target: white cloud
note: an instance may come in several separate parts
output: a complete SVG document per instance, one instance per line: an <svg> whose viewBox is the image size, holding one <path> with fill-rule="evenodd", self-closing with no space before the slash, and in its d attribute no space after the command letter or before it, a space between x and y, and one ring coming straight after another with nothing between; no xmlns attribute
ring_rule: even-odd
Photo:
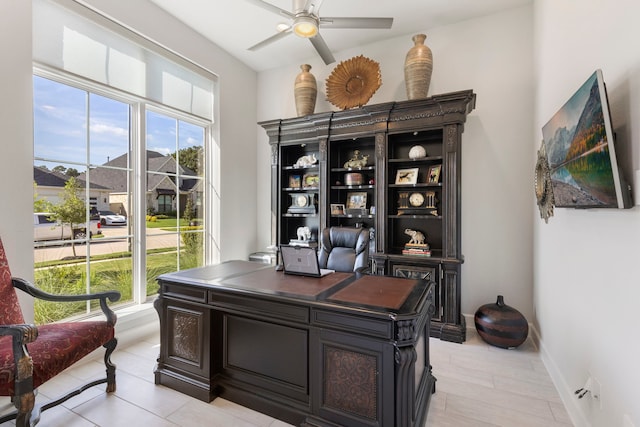
<svg viewBox="0 0 640 427"><path fill-rule="evenodd" d="M116 136L121 137L128 137L129 133L128 130L121 127L115 126L109 124L101 123L93 123L90 128L91 131L100 134L107 134Z"/></svg>

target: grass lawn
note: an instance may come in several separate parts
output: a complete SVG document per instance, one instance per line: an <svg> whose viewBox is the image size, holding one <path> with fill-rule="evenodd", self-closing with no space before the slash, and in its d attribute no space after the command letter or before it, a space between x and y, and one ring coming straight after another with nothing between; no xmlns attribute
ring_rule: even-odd
<svg viewBox="0 0 640 427"><path fill-rule="evenodd" d="M167 218L161 218L154 220L156 221L151 221L147 220L145 224L147 228L160 228L165 229L168 231L176 231L177 227L178 219L171 217ZM180 227L188 227L190 223L181 218L180 223Z"/></svg>
<svg viewBox="0 0 640 427"><path fill-rule="evenodd" d="M122 252L90 256L90 280L91 293L109 290L118 290L121 294L121 299L118 304L129 302L133 299L133 280L131 252ZM76 259L56 260L35 264L35 285L44 291L55 294L86 294L86 257L80 257ZM146 263L146 292L148 296L157 294L159 288L156 280L159 275L178 270L178 255L176 246L147 250ZM48 323L86 312L86 303L72 304L60 304L49 301L35 300L35 319L37 324ZM202 264L202 240L201 233L181 233L185 247L180 254L180 269L192 268ZM178 219L169 217L146 222L147 228L159 228L171 232L177 231ZM181 231L189 231L202 228L191 226L184 220L180 220ZM97 305L92 303L92 309L96 309Z"/></svg>
<svg viewBox="0 0 640 427"><path fill-rule="evenodd" d="M132 301L132 263L130 255L122 253L116 259L112 253L111 258L96 262L92 256L91 273L91 293L109 290L118 290L121 294L121 298L116 305ZM59 265L42 268L35 271L35 280L36 286L46 292L57 294L81 294L86 293L86 276L83 263ZM177 270L177 255L175 251L167 252L166 247L163 252L149 251L147 258L147 278L146 295L152 295L157 294L159 288L156 279L159 275L172 272ZM86 309L86 303L64 303L47 301L36 299L34 308L36 324L42 324L58 321L74 315L84 313ZM197 266L187 264L200 261L182 254L183 263L182 269ZM96 303L91 303L92 310L100 309Z"/></svg>

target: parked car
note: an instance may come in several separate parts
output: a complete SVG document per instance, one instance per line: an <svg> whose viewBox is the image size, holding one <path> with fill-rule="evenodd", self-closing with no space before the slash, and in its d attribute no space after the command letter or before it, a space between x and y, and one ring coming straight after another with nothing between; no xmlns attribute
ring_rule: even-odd
<svg viewBox="0 0 640 427"><path fill-rule="evenodd" d="M127 221L125 216L117 214L111 211L103 210L105 211L99 211L100 224L104 226L107 225L126 225Z"/></svg>
<svg viewBox="0 0 640 427"><path fill-rule="evenodd" d="M69 224L62 224L54 219L51 213L38 212L33 214L34 222L34 241L57 240L72 239L82 239L86 238L87 228L85 223L74 225L73 233ZM89 238L94 235L101 234L100 226L100 222L96 220L91 220L89 227Z"/></svg>

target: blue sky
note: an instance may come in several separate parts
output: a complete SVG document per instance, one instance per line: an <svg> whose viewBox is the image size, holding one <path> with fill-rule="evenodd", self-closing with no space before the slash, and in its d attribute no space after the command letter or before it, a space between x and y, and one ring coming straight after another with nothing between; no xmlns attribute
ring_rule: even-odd
<svg viewBox="0 0 640 427"><path fill-rule="evenodd" d="M87 102L87 92L34 75L34 157L55 160L52 164L36 159L34 165L51 165L61 164L67 167L73 167L81 172L86 169L83 165L87 163L87 150L89 154L89 164L100 165L127 152L129 143L129 105L125 103L91 93ZM167 155L175 152L177 148L185 148L191 146L202 146L204 138L203 128L153 112L147 112L147 149ZM89 124L87 127L87 103L89 106ZM176 132L179 136L179 147L176 147Z"/></svg>

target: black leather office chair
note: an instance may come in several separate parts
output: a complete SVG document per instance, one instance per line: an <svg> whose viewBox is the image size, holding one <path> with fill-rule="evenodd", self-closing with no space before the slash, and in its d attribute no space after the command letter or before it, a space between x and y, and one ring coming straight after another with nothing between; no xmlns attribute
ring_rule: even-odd
<svg viewBox="0 0 640 427"><path fill-rule="evenodd" d="M327 227L322 232L320 239L320 249L318 257L320 267L343 272L359 272L363 273L367 271L368 267L369 237L369 230L364 228L342 227Z"/></svg>

